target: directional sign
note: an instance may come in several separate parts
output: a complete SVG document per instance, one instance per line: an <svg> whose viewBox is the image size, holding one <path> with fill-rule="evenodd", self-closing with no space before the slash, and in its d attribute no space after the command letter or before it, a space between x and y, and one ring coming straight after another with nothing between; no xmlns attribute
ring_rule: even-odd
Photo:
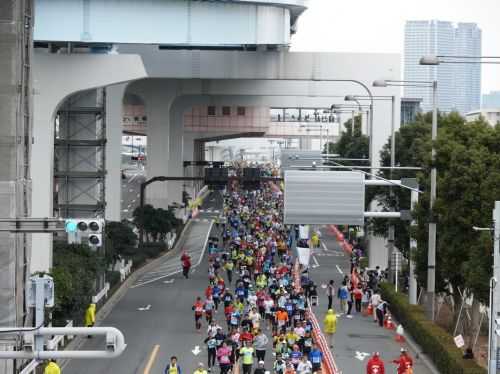
<svg viewBox="0 0 500 374"><path fill-rule="evenodd" d="M201 350L199 346L195 346L195 347L192 351L192 352L196 357L201 351Z"/></svg>

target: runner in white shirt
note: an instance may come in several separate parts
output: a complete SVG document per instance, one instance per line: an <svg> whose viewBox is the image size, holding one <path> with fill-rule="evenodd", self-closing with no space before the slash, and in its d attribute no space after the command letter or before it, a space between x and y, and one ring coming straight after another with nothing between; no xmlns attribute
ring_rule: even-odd
<svg viewBox="0 0 500 374"><path fill-rule="evenodd" d="M310 361L308 360L306 355L304 355L301 360L298 364L296 372L298 374L311 374L312 372L312 365Z"/></svg>

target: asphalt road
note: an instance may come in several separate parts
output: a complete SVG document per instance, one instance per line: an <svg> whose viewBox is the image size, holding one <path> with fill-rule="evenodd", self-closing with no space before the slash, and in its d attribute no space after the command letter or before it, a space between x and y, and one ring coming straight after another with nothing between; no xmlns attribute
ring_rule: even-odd
<svg viewBox="0 0 500 374"><path fill-rule="evenodd" d="M366 371L367 355L376 351L380 353L385 365L386 373L396 373L396 366L389 362L399 356L401 345L394 340L395 332L379 327L371 317L367 317L354 313L353 319L349 319L345 316L338 317L337 332L335 336L335 344L333 350L334 357L338 367L345 374L363 373ZM324 245L319 249L315 250L310 262L311 266L310 274L313 280L318 284L319 305L313 309L321 325L327 310L327 300L325 289L321 288L321 284L326 284L330 279L334 279L336 288L341 284L344 274L348 274L350 269L349 257L345 255L343 251L337 243L333 235L330 235L327 229L322 229L322 241ZM412 352L408 346L404 345L414 359L414 372L420 374L430 374L431 372L419 359L415 359L415 352ZM338 300L334 297L334 307L338 315L341 309Z"/></svg>
<svg viewBox="0 0 500 374"><path fill-rule="evenodd" d="M176 355L185 374L195 371L197 362L206 360L203 352L196 356L191 352L197 345L204 349L201 334L195 332L193 312L191 308L197 296L202 296L207 283L207 261L202 261L199 267L195 267L189 279L184 279L181 274L168 275L177 270L175 266L180 263L180 257L177 252L171 259L167 259L151 271L152 275L145 274L141 279L151 281L141 285L137 282L131 287L106 318L99 325L104 326L115 326L123 332L128 346L122 357L110 360L73 360L62 370L66 374L110 373L123 374L143 373L146 366L156 345L159 345L158 353L153 362L150 373L162 373L171 355ZM221 208L222 202L220 197L209 195L203 208L212 212L200 212L199 221L193 221L185 237L185 245L192 254L194 266L203 251L210 223L203 220L213 217L213 211ZM101 349L104 343L102 339L92 337L81 349ZM138 308L148 309L142 311Z"/></svg>
<svg viewBox="0 0 500 374"><path fill-rule="evenodd" d="M132 214L135 208L139 206L140 188L140 184L146 180L145 171L137 169L132 171L127 170L125 174L126 178L122 179L121 186L122 186L121 207L121 213L122 219L128 219L132 218Z"/></svg>

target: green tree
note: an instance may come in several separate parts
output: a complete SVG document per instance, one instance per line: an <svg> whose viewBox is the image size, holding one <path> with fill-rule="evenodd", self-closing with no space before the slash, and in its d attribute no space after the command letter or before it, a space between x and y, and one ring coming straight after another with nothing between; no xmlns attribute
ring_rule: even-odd
<svg viewBox="0 0 500 374"><path fill-rule="evenodd" d="M369 138L365 135L362 134L361 127L362 125L361 116L355 116L354 127L354 132L352 126L352 119L350 119L346 122L344 124L345 131L341 134L339 141L335 143L328 143L325 147L324 151L328 151L329 154L338 154L343 158L368 158L369 148ZM349 165L362 165L358 162L348 162Z"/></svg>
<svg viewBox="0 0 500 374"><path fill-rule="evenodd" d="M155 209L151 204L147 204L142 207L138 207L134 210L133 215L133 221L137 228L140 229L142 228L146 234L145 237L146 242L149 242L150 238L150 234L152 234L155 230L155 216L156 214Z"/></svg>
<svg viewBox="0 0 500 374"><path fill-rule="evenodd" d="M66 319L74 319L76 323L81 323L83 314L96 290L95 289L97 276L102 273L105 267L105 259L96 252L92 250L86 245L68 244L60 242L55 242L53 254L54 262L51 274L54 278L55 292L55 306L53 312L53 316L54 320L58 321Z"/></svg>
<svg viewBox="0 0 500 374"><path fill-rule="evenodd" d="M128 221L124 220L121 222L107 222L105 231L106 233L106 239L105 243L106 247L106 258L108 263L112 263L116 260L118 256L128 256L133 254L136 250L137 238L132 229L131 225Z"/></svg>
<svg viewBox="0 0 500 374"><path fill-rule="evenodd" d="M480 301L486 301L488 297L488 280L491 273L491 262L492 244L491 237L474 232L472 226L490 226L494 201L500 199L500 126L491 127L481 119L468 124L457 112L446 115L440 115L438 122L438 139L435 145L437 155L435 164L438 172L437 190L438 194L434 210L438 228L436 278L438 290L443 290L445 284L450 283L454 289L468 287ZM400 130L396 139L396 163L403 166L419 166L424 169L416 175L423 193L419 197L419 203L415 212L418 224L412 235L417 239L418 247L415 256L417 266L416 271L420 285L425 285L427 274L427 252L429 212L429 176L432 165L430 131L431 115L427 114L418 117L416 123L404 126ZM377 198L387 210L409 209L409 193L401 189L394 189L394 199L389 194L389 189L377 190ZM408 225L396 222L396 245L407 253L409 240ZM381 152L382 165L389 165L390 140ZM374 224L375 231L386 233L387 223L379 221ZM395 179L405 176L409 176L407 172L396 171L393 175ZM381 173L384 177L389 177L388 170Z"/></svg>

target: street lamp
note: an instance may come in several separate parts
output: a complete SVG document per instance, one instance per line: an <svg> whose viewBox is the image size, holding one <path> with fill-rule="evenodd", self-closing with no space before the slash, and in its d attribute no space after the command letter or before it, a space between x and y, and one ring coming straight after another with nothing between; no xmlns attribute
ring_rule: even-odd
<svg viewBox="0 0 500 374"><path fill-rule="evenodd" d="M429 225L428 254L427 277L427 290L429 301L429 311L432 321L435 317L435 277L436 255L436 226L435 217L432 211L436 200L437 170L434 162L436 155L435 146L435 142L437 138L437 81L413 81L391 80L377 80L373 82L373 87L404 86L411 86L432 88L433 94L433 103L432 126L431 138L432 142L432 161L430 188L430 207L431 213ZM410 281L412 281L412 275L411 273ZM414 300L410 300L410 304Z"/></svg>
<svg viewBox="0 0 500 374"><path fill-rule="evenodd" d="M395 127L396 107L395 102L396 98L394 94L391 96L373 96L373 100L384 101L391 101L391 140L390 163L391 168L390 171L390 179L392 179L393 171L395 167L395 156L396 152L395 145L396 141L395 136ZM395 229L394 225L392 223L389 227L388 235L389 247L389 259L392 260L392 255L394 251ZM348 101L354 101L359 104L359 100L366 100L367 96L346 95L345 100ZM394 193L393 186L390 189L390 196L393 197Z"/></svg>
<svg viewBox="0 0 500 374"><path fill-rule="evenodd" d="M358 110L360 116L362 121L363 111L363 107L369 108L368 107L370 106L364 106L356 100L357 101L357 105L344 104L332 104L331 109L335 113L350 113L351 115L351 128L352 134L354 134L355 114L356 110ZM350 109L344 111L341 109ZM347 98L348 96L344 97ZM367 117L368 119L368 114Z"/></svg>
<svg viewBox="0 0 500 374"><path fill-rule="evenodd" d="M465 56L443 55L427 55L420 58L419 63L420 65L429 66L436 66L442 64L500 64L500 61L490 61L493 60L499 60L500 56Z"/></svg>

